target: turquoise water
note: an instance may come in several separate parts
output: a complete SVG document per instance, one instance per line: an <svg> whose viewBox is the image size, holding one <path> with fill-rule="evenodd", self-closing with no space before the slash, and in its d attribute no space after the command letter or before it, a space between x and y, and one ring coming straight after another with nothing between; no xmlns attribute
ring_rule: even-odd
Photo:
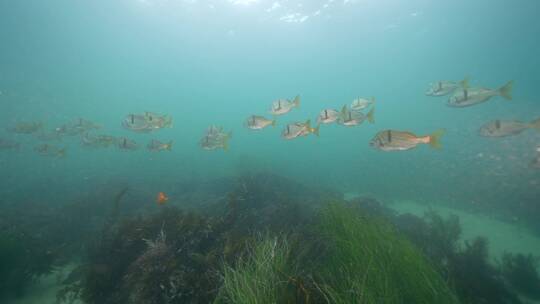
<svg viewBox="0 0 540 304"><path fill-rule="evenodd" d="M267 170L306 184L372 196L384 201L410 200L449 204L522 222L539 230L540 171L529 166L540 143L540 132L530 130L505 138L485 138L478 135L479 126L493 119L530 121L540 117L539 96L540 2L533 0L508 1L496 0L455 1L399 0L299 1L234 0L226 1L168 0L54 1L4 1L0 2L0 137L22 143L20 150L0 150L0 196L4 202L39 201L45 204L59 204L91 197L109 185L130 185L130 195L153 204L157 192L164 191L172 203L188 189L178 186L187 181L201 181ZM104 126L98 133L130 137L142 147L130 153L116 149L88 149L81 147L79 137L67 137L51 144L67 148L65 158L40 157L33 148L42 142L30 135L13 134L4 129L22 122L43 122L49 130L80 117ZM375 97L375 123L349 128L336 125L321 125L320 135L286 141L279 136L287 122L315 120L320 110L327 108L339 109L358 97ZM431 82L462 79L467 75L473 85L497 88L510 80L514 80L513 101L495 97L485 103L466 108L448 108L445 97L429 97L424 94ZM394 128L425 136L441 128L446 130L440 151L423 145L406 152L381 152L369 146L369 142L378 131ZM267 116L273 100L298 95L303 99L300 108L277 118L277 126L254 132L242 126L246 118L254 114ZM147 134L136 134L120 126L126 115L146 111L172 115L175 126ZM197 144L209 125L220 125L233 134L228 151L204 151ZM172 152L151 153L144 147L151 140L174 141Z"/></svg>
<svg viewBox="0 0 540 304"><path fill-rule="evenodd" d="M234 174L239 170L256 168L269 169L303 181L320 183L348 191L352 190L391 197L441 197L460 201L481 200L484 195L505 201L533 199L538 196L538 171L528 169L539 136L533 131L503 140L480 138L476 130L485 122L495 119L516 119L528 121L540 116L537 92L540 23L536 19L537 1L520 1L511 5L504 1L454 1L450 2L414 1L343 1L318 2L286 1L274 10L271 1L166 1L134 1L75 3L68 1L2 3L0 35L2 41L0 85L2 108L0 119L7 126L23 121L42 121L51 128L81 117L103 125L101 133L128 136L144 146L152 138L175 141L173 153L152 154L143 150L132 153L121 153L115 150L89 151L82 149L76 139L70 138L60 144L68 147L67 158L59 160L39 157L32 151L35 139L17 135L24 145L19 153L2 152L3 181L2 196L17 198L32 194L36 186L46 196L68 197L72 192L87 191L104 182L121 179L139 183L151 191L173 191L176 180L196 176L202 178ZM359 96L376 96L376 123L352 128L322 126L320 137L286 141L280 138L281 129L288 122L315 118L323 108L339 108ZM457 109L446 107L446 97L433 98L424 95L429 83L440 80L458 80L469 75L473 84L495 88L510 80L515 80L514 100L508 103L500 97L470 108ZM447 129L441 152L425 147L402 153L382 153L369 147L368 143L377 131L389 128L428 134L439 128ZM267 115L272 101L281 98L293 98L298 93L302 98L301 108L279 118L275 129L252 132L241 125L250 114ZM139 136L121 128L120 123L126 114L151 111L174 116L174 128ZM228 153L202 151L197 144L209 124L221 125L234 133ZM296 22L286 22L283 17L296 13Z"/></svg>

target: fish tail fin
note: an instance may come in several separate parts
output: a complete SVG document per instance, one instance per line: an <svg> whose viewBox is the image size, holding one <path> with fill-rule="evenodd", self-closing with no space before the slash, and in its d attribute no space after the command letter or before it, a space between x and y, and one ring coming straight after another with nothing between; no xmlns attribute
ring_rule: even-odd
<svg viewBox="0 0 540 304"><path fill-rule="evenodd" d="M499 94L504 98L507 100L512 100L512 96L513 80L509 81L503 86L499 89Z"/></svg>
<svg viewBox="0 0 540 304"><path fill-rule="evenodd" d="M305 126L309 129L311 129L311 121L309 118L307 121L306 119Z"/></svg>
<svg viewBox="0 0 540 304"><path fill-rule="evenodd" d="M469 76L465 76L467 77L463 77L465 78L459 82L459 84L462 88L466 89L469 88L470 84L470 80Z"/></svg>
<svg viewBox="0 0 540 304"><path fill-rule="evenodd" d="M316 127L311 129L311 132L317 136L318 138L319 136L320 125L319 123Z"/></svg>
<svg viewBox="0 0 540 304"><path fill-rule="evenodd" d="M531 128L536 129L538 131L540 131L540 118L533 120L530 124Z"/></svg>
<svg viewBox="0 0 540 304"><path fill-rule="evenodd" d="M172 151L173 140L172 142L172 140L168 142L167 146L166 150L167 148L167 151Z"/></svg>
<svg viewBox="0 0 540 304"><path fill-rule="evenodd" d="M273 119L271 123L271 126L274 127L276 126L277 120L275 119Z"/></svg>
<svg viewBox="0 0 540 304"><path fill-rule="evenodd" d="M441 129L436 131L429 136L429 143L432 148L439 149L442 147L440 141L441 137L444 135L445 131L444 129Z"/></svg>
<svg viewBox="0 0 540 304"><path fill-rule="evenodd" d="M299 108L300 106L300 104L301 100L299 95L298 95L294 98L293 103L296 108Z"/></svg>
<svg viewBox="0 0 540 304"><path fill-rule="evenodd" d="M368 121L373 124L375 122L374 113L374 107L372 107L372 109L368 112L367 117Z"/></svg>
<svg viewBox="0 0 540 304"><path fill-rule="evenodd" d="M173 120L171 116L170 116L166 118L168 119L167 120L165 124L167 126L165 127L172 128L173 126Z"/></svg>
<svg viewBox="0 0 540 304"><path fill-rule="evenodd" d="M229 133L228 132L226 138L227 136L227 140L232 138L232 132L231 130Z"/></svg>

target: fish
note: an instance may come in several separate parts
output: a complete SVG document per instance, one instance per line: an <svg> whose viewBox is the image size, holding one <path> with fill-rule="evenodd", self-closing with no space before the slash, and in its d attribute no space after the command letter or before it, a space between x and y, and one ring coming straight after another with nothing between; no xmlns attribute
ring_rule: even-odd
<svg viewBox="0 0 540 304"><path fill-rule="evenodd" d="M493 89L477 87L470 87L466 86L462 88L456 90L454 94L448 100L447 105L453 107L464 107L471 106L488 101L490 99L495 96L500 96L507 100L512 100L512 95L513 81L510 81L498 89Z"/></svg>
<svg viewBox="0 0 540 304"><path fill-rule="evenodd" d="M318 127L312 128L311 126L311 122L312 121L308 120L304 123L300 122L296 122L288 124L286 126L281 135L284 139L290 140L295 138L300 137L306 136L310 134L314 134L319 137L319 125L316 126Z"/></svg>
<svg viewBox="0 0 540 304"><path fill-rule="evenodd" d="M214 125L210 125L206 130L206 135L212 136L217 135L223 132L223 127L216 126Z"/></svg>
<svg viewBox="0 0 540 304"><path fill-rule="evenodd" d="M156 199L156 203L159 205L164 205L168 200L169 199L165 193L161 192L160 191L157 195Z"/></svg>
<svg viewBox="0 0 540 304"><path fill-rule="evenodd" d="M138 149L138 147L137 143L133 140L132 140L128 138L122 137L117 140L117 147L122 150L127 151L133 151Z"/></svg>
<svg viewBox="0 0 540 304"><path fill-rule="evenodd" d="M294 108L298 108L300 105L300 97L298 94L292 101L287 99L280 99L273 102L271 107L270 114L275 115L281 115L285 114L289 112Z"/></svg>
<svg viewBox="0 0 540 304"><path fill-rule="evenodd" d="M48 131L42 130L34 135L36 139L40 140L41 141L61 141L63 136L62 137L62 133L57 132L56 130Z"/></svg>
<svg viewBox="0 0 540 304"><path fill-rule="evenodd" d="M209 135L206 135L200 140L199 144L202 149L207 150L213 150L222 149L226 151L228 150L229 144L228 146L228 141L230 137L213 137Z"/></svg>
<svg viewBox="0 0 540 304"><path fill-rule="evenodd" d="M0 150L19 150L20 148L20 143L13 141L5 139L0 138Z"/></svg>
<svg viewBox="0 0 540 304"><path fill-rule="evenodd" d="M167 142L169 143L164 143L160 141L156 140L152 140L147 146L148 150L156 152L163 151L171 151L173 142L171 141Z"/></svg>
<svg viewBox="0 0 540 304"><path fill-rule="evenodd" d="M466 78L461 81L457 82L453 81L440 81L430 84L430 88L426 91L425 95L430 96L438 97L439 96L444 96L454 92L456 90L463 87L468 87L469 80L470 79Z"/></svg>
<svg viewBox="0 0 540 304"><path fill-rule="evenodd" d="M66 153L66 148L62 148L48 144L45 143L34 147L34 151L38 153L43 156L54 157L61 158L65 157Z"/></svg>
<svg viewBox="0 0 540 304"><path fill-rule="evenodd" d="M122 122L122 126L127 129L134 132L141 133L147 133L155 131L160 129L167 128L172 128L173 122L172 117L151 112L146 112L143 114L128 114Z"/></svg>
<svg viewBox="0 0 540 304"><path fill-rule="evenodd" d="M86 132L94 130L101 129L101 125L96 124L88 120L82 118L78 118L78 119L63 125L55 129L55 132L60 133L58 134L69 136L73 136L80 135Z"/></svg>
<svg viewBox="0 0 540 304"><path fill-rule="evenodd" d="M329 124L335 122L339 119L340 115L340 112L336 110L332 109L325 109L320 112L318 117L317 118L317 123L320 124Z"/></svg>
<svg viewBox="0 0 540 304"><path fill-rule="evenodd" d="M371 97L373 98L368 99L360 98L353 100L350 106L351 110L356 111L360 111L366 108L375 103L375 98Z"/></svg>
<svg viewBox="0 0 540 304"><path fill-rule="evenodd" d="M346 126L354 126L359 125L365 121L367 119L369 123L374 123L374 108L371 109L367 114L363 114L362 112L357 111L353 111L344 106L342 109L339 119L337 120L338 124L340 124Z"/></svg>
<svg viewBox="0 0 540 304"><path fill-rule="evenodd" d="M30 134L35 133L39 131L43 128L43 123L39 122L20 122L12 126L7 128L7 131L12 133L21 134Z"/></svg>
<svg viewBox="0 0 540 304"><path fill-rule="evenodd" d="M495 120L487 123L482 126L479 131L480 135L486 137L504 137L518 134L522 132L527 129L535 129L540 131L540 118L528 123L517 121L513 121Z"/></svg>
<svg viewBox="0 0 540 304"><path fill-rule="evenodd" d="M145 114L144 114L147 120L153 127L157 129L166 128L172 128L173 126L173 121L171 116L166 115L162 115L155 113L146 111Z"/></svg>
<svg viewBox="0 0 540 304"><path fill-rule="evenodd" d="M419 144L428 144L432 147L437 149L441 147L440 143L440 139L445 132L445 131L441 129L434 132L433 134L425 136L418 136L410 132L393 130L385 130L378 132L370 142L370 146L379 150L386 151L399 151L408 150L414 148Z"/></svg>
<svg viewBox="0 0 540 304"><path fill-rule="evenodd" d="M154 131L156 128L152 125L151 121L148 120L146 115L142 114L130 114L126 116L122 122L122 126L127 129L134 132L141 133L148 133Z"/></svg>
<svg viewBox="0 0 540 304"><path fill-rule="evenodd" d="M81 136L81 145L86 147L97 148L106 148L114 145L117 144L117 138L113 136L107 135L90 135L89 133L85 133L85 134Z"/></svg>
<svg viewBox="0 0 540 304"><path fill-rule="evenodd" d="M206 150L214 150L219 149L228 150L229 145L228 143L232 136L232 132L224 132L222 127L214 126L216 125L212 125L207 128L206 132L199 142L200 147Z"/></svg>
<svg viewBox="0 0 540 304"><path fill-rule="evenodd" d="M260 130L269 126L274 126L276 125L276 121L275 119L271 120L266 118L262 116L252 115L246 119L245 126L250 129L255 130Z"/></svg>

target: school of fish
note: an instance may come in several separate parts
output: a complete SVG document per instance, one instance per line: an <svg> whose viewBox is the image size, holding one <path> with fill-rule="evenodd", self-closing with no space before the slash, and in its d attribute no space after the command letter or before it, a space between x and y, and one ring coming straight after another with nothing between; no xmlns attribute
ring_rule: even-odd
<svg viewBox="0 0 540 304"><path fill-rule="evenodd" d="M127 137L117 137L106 134L95 134L102 129L101 125L82 118L79 118L52 129L47 129L42 122L19 122L6 128L8 132L18 135L31 135L42 143L34 146L33 150L39 155L60 158L66 156L66 148L51 142L61 142L65 137L78 136L82 147L95 149L114 147L122 151L137 151L141 146L134 140ZM356 97L350 104L342 106L340 110L330 107L321 110L315 120L315 125L308 117L303 121L291 121L285 123L280 136L287 141L311 135L319 136L321 125L335 124L346 127L357 127L366 121L371 124L375 123L375 98ZM431 83L425 95L435 97L448 96L447 103L449 107L460 108L473 106L484 103L497 97L501 97L506 100L512 100L513 81L509 81L497 88L493 89L480 86L471 86L468 78L458 81L441 80ZM372 148L382 151L402 151L412 149L423 143L435 148L440 148L444 129L439 129L428 135L418 135L406 130L385 129L376 133L369 143ZM250 130L257 131L277 126L279 117L283 117L292 111L300 108L301 98L299 94L292 99L281 98L271 102L269 113L271 117L254 113L246 118L243 125ZM123 128L135 134L146 134L173 127L172 116L149 112L127 114L121 122ZM479 136L493 138L515 136L529 129L540 130L540 118L530 121L505 120L496 118L479 127ZM199 141L199 147L204 150L228 150L233 133L220 126L210 125L205 131ZM172 151L173 141L163 142L153 138L145 147L151 152ZM0 138L0 150L19 150L22 144L10 139ZM536 147L536 156L529 165L534 168L540 168L540 148Z"/></svg>

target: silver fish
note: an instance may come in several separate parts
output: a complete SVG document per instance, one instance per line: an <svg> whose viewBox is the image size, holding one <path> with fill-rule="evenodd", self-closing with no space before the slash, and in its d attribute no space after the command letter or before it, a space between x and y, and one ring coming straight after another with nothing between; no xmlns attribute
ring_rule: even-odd
<svg viewBox="0 0 540 304"><path fill-rule="evenodd" d="M204 149L205 150L211 150L222 149L226 151L227 151L229 146L228 143L229 137L213 137L209 135L205 135L200 141L199 143L200 147Z"/></svg>
<svg viewBox="0 0 540 304"><path fill-rule="evenodd" d="M430 144L433 148L440 148L440 137L444 134L444 130L439 130L430 135L424 136L418 136L410 132L393 130L385 130L376 134L374 138L370 142L370 146L383 151L399 151L408 150L414 148L419 144Z"/></svg>
<svg viewBox="0 0 540 304"><path fill-rule="evenodd" d="M271 120L266 118L262 116L252 115L246 119L245 126L250 129L255 130L260 130L266 127L271 126L275 126L276 124L276 120Z"/></svg>
<svg viewBox="0 0 540 304"><path fill-rule="evenodd" d="M365 121L367 119L370 123L374 123L374 108L371 109L367 114L363 114L362 112L357 111L353 111L344 106L342 109L341 114L338 120L337 119L338 124L346 126L355 126L359 125Z"/></svg>
<svg viewBox="0 0 540 304"><path fill-rule="evenodd" d="M373 97L369 99L362 98L358 98L352 101L351 106L350 104L350 109L354 111L360 111L366 108L375 103L375 99Z"/></svg>
<svg viewBox="0 0 540 304"><path fill-rule="evenodd" d="M35 147L34 146L34 151L38 153L43 156L60 158L65 156L66 152L66 148L62 148L48 144L42 144Z"/></svg>
<svg viewBox="0 0 540 304"><path fill-rule="evenodd" d="M298 108L300 105L300 96L296 96L292 101L287 99L280 99L273 102L271 107L270 114L275 115L281 115L285 114L289 112L294 108Z"/></svg>
<svg viewBox="0 0 540 304"><path fill-rule="evenodd" d="M117 144L117 138L112 136L106 135L91 135L87 133L85 133L85 134L81 136L81 145L85 147L94 148L106 148L114 145Z"/></svg>
<svg viewBox="0 0 540 304"><path fill-rule="evenodd" d="M172 128L173 126L173 122L172 117L167 115L163 115L151 112L145 112L144 116L151 126L156 129L167 128Z"/></svg>
<svg viewBox="0 0 540 304"><path fill-rule="evenodd" d="M62 137L62 133L55 131L57 130L54 130L50 131L42 131L35 134L35 138L36 138L41 141L61 141L63 136Z"/></svg>
<svg viewBox="0 0 540 304"><path fill-rule="evenodd" d="M56 132L62 135L70 136L74 136L82 134L89 131L96 130L101 128L101 126L90 121L80 118L63 125L55 129L55 133Z"/></svg>
<svg viewBox="0 0 540 304"><path fill-rule="evenodd" d="M20 122L11 127L8 127L7 130L8 131L12 133L23 134L31 134L37 132L43 128L43 123L39 122Z"/></svg>
<svg viewBox="0 0 540 304"><path fill-rule="evenodd" d="M435 83L430 84L430 88L424 93L428 96L435 96L435 97L448 95L449 94L453 92L457 89L463 87L468 87L468 78L466 78L461 81L457 82L453 81L439 81Z"/></svg>
<svg viewBox="0 0 540 304"><path fill-rule="evenodd" d="M285 139L289 140L300 137L306 136L310 134L314 134L319 137L319 126L313 128L312 129L310 120L308 120L304 123L300 122L296 122L288 124L282 132L281 136Z"/></svg>
<svg viewBox="0 0 540 304"><path fill-rule="evenodd" d="M476 88L464 87L456 90L454 94L450 97L447 104L452 107L465 107L475 105L486 101L495 96L500 96L508 100L512 100L512 93L513 81L510 81L498 89L480 88Z"/></svg>
<svg viewBox="0 0 540 304"><path fill-rule="evenodd" d="M325 109L320 112L318 117L317 118L317 123L320 124L329 124L334 122L338 120L340 116L341 115L339 111L332 109Z"/></svg>
<svg viewBox="0 0 540 304"><path fill-rule="evenodd" d="M160 141L156 140L152 140L147 146L148 150L155 152L166 151L171 151L173 142L171 141L164 143Z"/></svg>
<svg viewBox="0 0 540 304"><path fill-rule="evenodd" d="M141 133L148 133L153 131L157 129L152 125L152 123L147 119L146 115L136 114L130 114L126 116L122 122L122 126L127 129L134 132Z"/></svg>
<svg viewBox="0 0 540 304"><path fill-rule="evenodd" d="M138 149L138 146L136 142L135 141L128 138L122 137L117 140L117 147L122 150L127 151L133 151Z"/></svg>
<svg viewBox="0 0 540 304"><path fill-rule="evenodd" d="M526 123L517 121L513 121L495 120L487 123L480 128L479 132L481 136L488 137L503 137L507 136L516 135L522 132L527 129L532 128L540 131L540 119L537 119L529 123Z"/></svg>
<svg viewBox="0 0 540 304"><path fill-rule="evenodd" d="M17 142L5 139L0 138L0 150L19 150L20 148L20 144Z"/></svg>

